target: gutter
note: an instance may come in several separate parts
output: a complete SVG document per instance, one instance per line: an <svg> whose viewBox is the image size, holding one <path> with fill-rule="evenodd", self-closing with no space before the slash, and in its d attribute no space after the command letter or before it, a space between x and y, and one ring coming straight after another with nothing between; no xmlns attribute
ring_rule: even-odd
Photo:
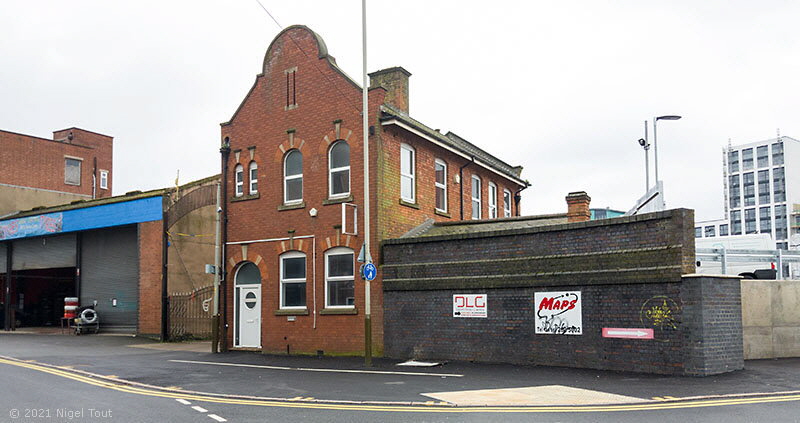
<svg viewBox="0 0 800 423"><path fill-rule="evenodd" d="M514 197L515 206L516 210L516 216L520 216L520 211L519 207L520 207L521 196L520 192L532 186L531 185L526 179L524 186L515 192Z"/></svg>

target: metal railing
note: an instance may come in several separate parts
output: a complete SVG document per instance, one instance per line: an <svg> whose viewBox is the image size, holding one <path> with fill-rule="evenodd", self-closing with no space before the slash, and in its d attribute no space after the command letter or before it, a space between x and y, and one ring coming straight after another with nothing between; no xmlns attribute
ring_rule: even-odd
<svg viewBox="0 0 800 423"><path fill-rule="evenodd" d="M714 248L696 248L696 259L699 261L705 261L720 262L722 273L727 274L728 263L774 263L777 271L777 279L784 279L784 264L791 263L800 263L800 251L788 250L760 250L738 249Z"/></svg>

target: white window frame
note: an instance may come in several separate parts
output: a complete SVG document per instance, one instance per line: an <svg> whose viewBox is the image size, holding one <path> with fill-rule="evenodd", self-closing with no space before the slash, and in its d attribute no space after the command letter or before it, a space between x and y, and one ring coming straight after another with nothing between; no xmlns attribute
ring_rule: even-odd
<svg viewBox="0 0 800 423"><path fill-rule="evenodd" d="M279 278L280 282L279 295L279 299L280 309L295 310L303 310L307 309L308 296L306 296L306 305L300 306L286 306L285 303L284 288L286 283L305 283L307 289L308 270L307 272L308 263L306 254L298 251L290 251L279 256ZM300 257L304 258L306 269L305 273L306 277L301 279L300 278L284 279L284 260L292 258L300 258Z"/></svg>
<svg viewBox="0 0 800 423"><path fill-rule="evenodd" d="M100 175L100 180L99 185L100 189L107 190L108 188L108 178L109 172L106 170L101 170L99 171Z"/></svg>
<svg viewBox="0 0 800 423"><path fill-rule="evenodd" d="M283 167L283 176L284 184L283 182L284 200L284 204L299 204L303 202L303 179L302 152L296 149L288 151L284 158ZM287 161L289 156L295 152L300 155L301 159L301 173L297 175L287 176L286 173L286 167ZM301 183L301 194L299 199L288 200L287 197L288 192L287 187L287 181L295 179L300 179Z"/></svg>
<svg viewBox="0 0 800 423"><path fill-rule="evenodd" d="M471 177L471 182L470 191L471 189L472 219L475 220L480 220L482 217L482 203L481 194L482 196L481 178L478 176L473 174ZM477 182L477 197L474 196L474 189Z"/></svg>
<svg viewBox="0 0 800 423"><path fill-rule="evenodd" d="M414 148L406 144L401 144L400 149L400 194L402 200L412 203L416 203L416 185L415 176L416 160ZM403 172L404 151L407 151L411 153L410 157L411 163L410 168L412 173L408 174ZM403 180L409 180L411 185L411 196L407 197L403 195Z"/></svg>
<svg viewBox="0 0 800 423"><path fill-rule="evenodd" d="M350 305L332 305L330 304L328 283L331 282L352 280L354 288L354 297L355 295L355 257L354 250L344 247L336 247L329 250L325 253L325 308L346 309L353 309L355 306L355 298L354 300L354 304ZM339 276L333 277L329 276L329 257L333 255L343 255L346 254L350 254L353 261L353 274L350 276Z"/></svg>
<svg viewBox="0 0 800 423"><path fill-rule="evenodd" d="M66 185L81 186L82 178L82 165L83 159L81 158L69 156L64 156L65 173L64 174L64 181ZM72 160L78 162L78 182L74 183L67 180L67 175L66 171L67 167L67 161Z"/></svg>
<svg viewBox="0 0 800 423"><path fill-rule="evenodd" d="M237 164L235 167L234 177L235 175L235 197L239 197L243 196L244 192L244 176L243 167L241 164Z"/></svg>
<svg viewBox="0 0 800 423"><path fill-rule="evenodd" d="M504 197L504 217L511 217L512 215L511 204L512 200L511 197L511 193L508 189L504 189L503 191Z"/></svg>
<svg viewBox="0 0 800 423"><path fill-rule="evenodd" d="M434 179L435 191L442 190L443 194L443 208L439 208L437 204L435 204L435 209L441 212L447 213L448 207L448 201L447 194L448 196L447 183L447 163L440 159L435 159L434 170ZM436 165L441 165L444 170L444 180L441 184L436 178ZM436 198L434 194L434 202Z"/></svg>
<svg viewBox="0 0 800 423"><path fill-rule="evenodd" d="M254 195L258 193L258 166L255 161L251 161L249 165L249 194ZM255 176L253 175L255 171Z"/></svg>
<svg viewBox="0 0 800 423"><path fill-rule="evenodd" d="M490 219L494 219L498 217L497 208L498 210L497 197L497 192L498 192L496 184L490 181L488 185L488 196L489 194L488 203L488 216Z"/></svg>
<svg viewBox="0 0 800 423"><path fill-rule="evenodd" d="M334 168L332 166L332 152L335 146L341 143L346 144L349 148L349 144L344 140L337 140L332 144L328 151L328 164L329 170L328 174L329 190L329 198L333 199L338 198L345 198L349 196L351 191L351 169L350 165ZM347 172L348 189L346 192L334 194L333 191L333 174L336 172L341 172L346 170ZM348 163L350 163L350 157L348 157Z"/></svg>

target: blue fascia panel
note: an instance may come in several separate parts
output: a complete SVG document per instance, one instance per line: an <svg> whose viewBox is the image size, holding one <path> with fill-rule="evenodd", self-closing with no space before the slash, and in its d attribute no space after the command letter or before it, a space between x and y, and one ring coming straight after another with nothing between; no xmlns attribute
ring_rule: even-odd
<svg viewBox="0 0 800 423"><path fill-rule="evenodd" d="M0 221L0 240L8 240L102 228L162 220L162 196L156 196L136 200L102 205L8 220Z"/></svg>

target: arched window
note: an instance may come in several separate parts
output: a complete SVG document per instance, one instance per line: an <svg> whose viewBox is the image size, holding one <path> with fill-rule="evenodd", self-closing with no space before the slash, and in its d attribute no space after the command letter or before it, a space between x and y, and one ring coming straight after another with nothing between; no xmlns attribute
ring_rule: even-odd
<svg viewBox="0 0 800 423"><path fill-rule="evenodd" d="M293 203L298 203L302 202L303 196L303 160L302 153L298 150L292 150L285 156L284 171L284 203L288 204Z"/></svg>
<svg viewBox="0 0 800 423"><path fill-rule="evenodd" d="M242 196L244 192L244 178L243 167L241 164L237 164L235 168L235 196L238 197Z"/></svg>
<svg viewBox="0 0 800 423"><path fill-rule="evenodd" d="M355 291L354 288L354 255L352 249L341 247L337 247L332 249L325 253L325 278L326 283L325 294L325 307L353 307Z"/></svg>
<svg viewBox="0 0 800 423"><path fill-rule="evenodd" d="M329 195L331 198L344 197L348 196L350 192L350 148L346 141L340 140L334 143L329 151Z"/></svg>
<svg viewBox="0 0 800 423"><path fill-rule="evenodd" d="M306 256L304 253L296 252L288 252L280 256L280 308L306 308Z"/></svg>
<svg viewBox="0 0 800 423"><path fill-rule="evenodd" d="M242 285L261 284L261 276L260 272L258 268L254 263L250 262L246 262L240 266L236 273L235 278L235 285Z"/></svg>
<svg viewBox="0 0 800 423"><path fill-rule="evenodd" d="M472 175L471 180L472 184L471 188L472 206L472 219L481 219L481 206L482 202L481 195L481 179L476 175Z"/></svg>
<svg viewBox="0 0 800 423"><path fill-rule="evenodd" d="M249 194L252 195L257 194L258 190L258 167L255 161L251 161L249 165Z"/></svg>

